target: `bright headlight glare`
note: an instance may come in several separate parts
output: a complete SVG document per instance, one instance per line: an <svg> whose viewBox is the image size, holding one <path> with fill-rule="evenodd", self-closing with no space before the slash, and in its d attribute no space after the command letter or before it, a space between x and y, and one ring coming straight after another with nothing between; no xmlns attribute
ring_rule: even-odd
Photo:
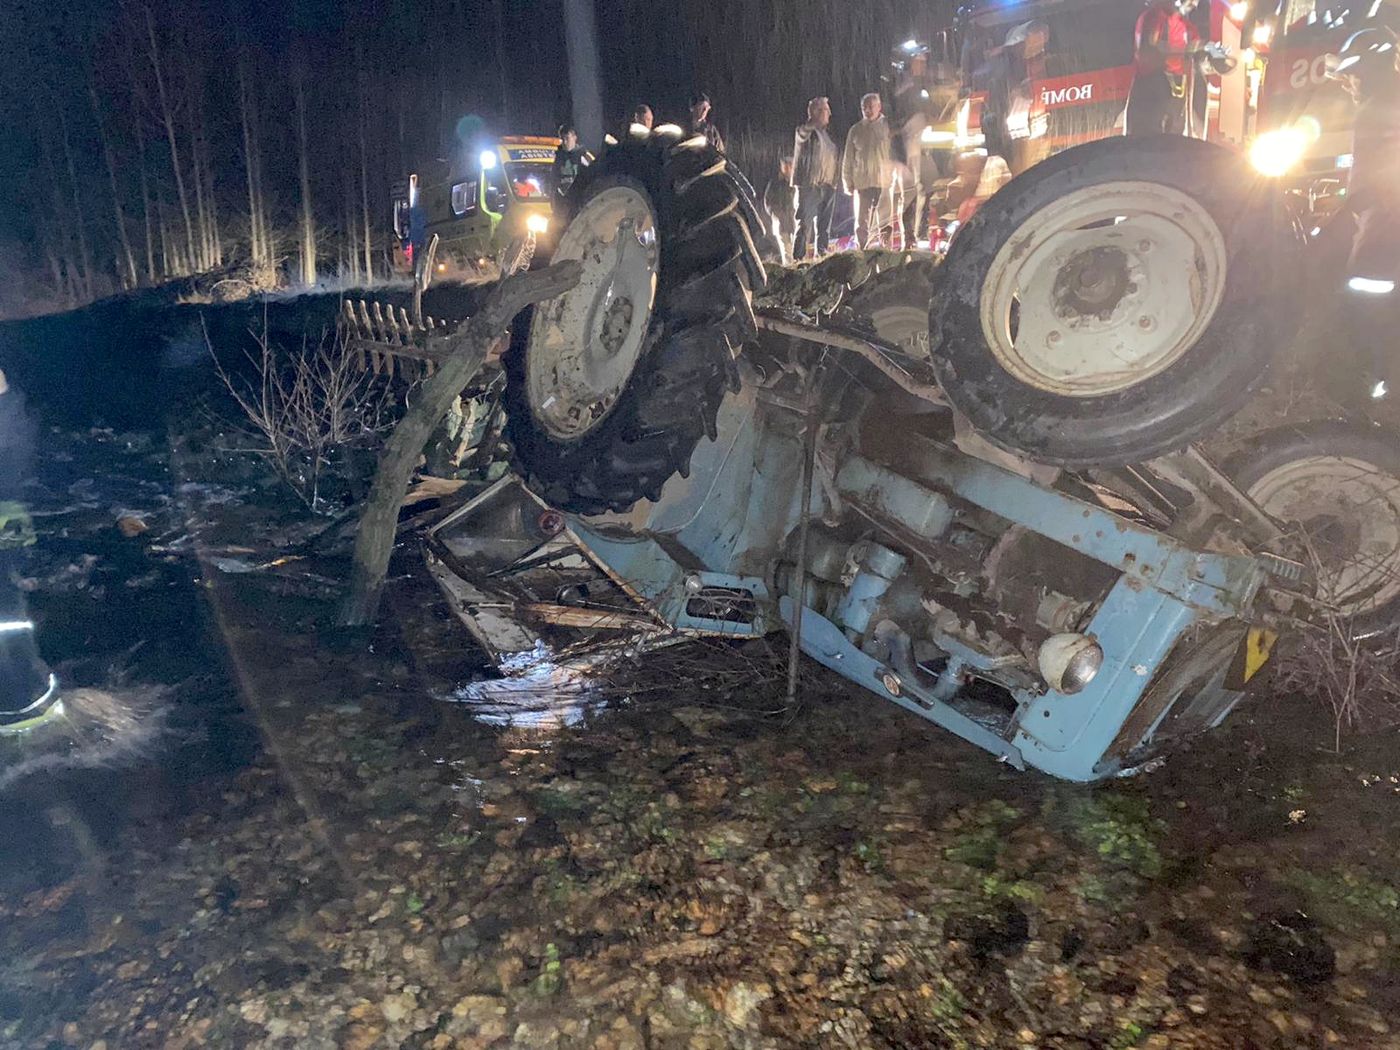
<svg viewBox="0 0 1400 1050"><path fill-rule="evenodd" d="M526 227L527 231L537 234L541 234L547 231L549 224L549 220L547 216L537 213L532 213L526 217Z"/></svg>
<svg viewBox="0 0 1400 1050"><path fill-rule="evenodd" d="M1388 392L1385 380L1379 380L1374 384L1370 395L1372 399L1381 399L1385 397Z"/></svg>
<svg viewBox="0 0 1400 1050"><path fill-rule="evenodd" d="M1251 42L1255 47L1264 47L1268 45L1272 36L1272 26L1267 23L1261 23L1256 25L1253 31Z"/></svg>
<svg viewBox="0 0 1400 1050"><path fill-rule="evenodd" d="M1259 136L1250 148L1249 155L1251 163L1258 172L1269 177L1278 177L1284 175L1298 163L1317 136L1312 125L1301 121L1296 124L1265 133Z"/></svg>
<svg viewBox="0 0 1400 1050"><path fill-rule="evenodd" d="M957 136L955 132L944 130L937 130L930 126L926 126L921 133L920 138L922 144L928 146L953 144Z"/></svg>
<svg viewBox="0 0 1400 1050"><path fill-rule="evenodd" d="M491 150L484 150L480 155L480 164L483 169L491 169L495 167L498 162L497 154Z"/></svg>
<svg viewBox="0 0 1400 1050"><path fill-rule="evenodd" d="M1383 295L1392 293L1395 288L1395 280L1374 278L1359 276L1352 276L1348 281L1348 288L1353 291L1373 295Z"/></svg>
<svg viewBox="0 0 1400 1050"><path fill-rule="evenodd" d="M1237 1L1229 6L1229 14L1231 19L1238 23L1242 23L1248 13L1248 4L1247 0L1235 0Z"/></svg>

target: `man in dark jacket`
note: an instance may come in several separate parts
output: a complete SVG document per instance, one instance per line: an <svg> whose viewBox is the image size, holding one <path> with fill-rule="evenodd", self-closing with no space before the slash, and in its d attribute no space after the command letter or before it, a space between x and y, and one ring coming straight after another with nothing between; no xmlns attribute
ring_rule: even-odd
<svg viewBox="0 0 1400 1050"><path fill-rule="evenodd" d="M1396 292L1400 274L1400 69L1396 34L1378 24L1355 32L1343 45L1335 71L1357 102L1352 149L1353 161L1345 200L1355 219L1355 233L1346 267L1345 288L1350 292L1347 313L1350 338L1367 363L1370 397L1384 397L1394 369L1394 334L1400 311L1400 293Z"/></svg>
<svg viewBox="0 0 1400 1050"><path fill-rule="evenodd" d="M712 102L705 92L698 92L690 99L689 110L690 117L688 129L691 135L704 135L712 146L720 153L726 152L724 140L712 118Z"/></svg>
<svg viewBox="0 0 1400 1050"><path fill-rule="evenodd" d="M579 145L577 133L571 126L562 126L559 130L560 145L557 149L553 163L554 191L557 198L566 198L581 169L591 164L592 156Z"/></svg>
<svg viewBox="0 0 1400 1050"><path fill-rule="evenodd" d="M24 593L18 585L26 548L34 544L35 536L30 517L21 497L32 459L34 432L20 394L8 386L4 374L0 372L0 734L19 732L37 723L52 711L57 700L57 682L39 654L33 622L29 618Z"/></svg>
<svg viewBox="0 0 1400 1050"><path fill-rule="evenodd" d="M818 259L828 252L840 152L828 130L831 114L830 100L821 95L810 100L807 107L807 120L796 128L794 146L792 184L797 192L795 259L799 261L806 257L809 247L813 248Z"/></svg>

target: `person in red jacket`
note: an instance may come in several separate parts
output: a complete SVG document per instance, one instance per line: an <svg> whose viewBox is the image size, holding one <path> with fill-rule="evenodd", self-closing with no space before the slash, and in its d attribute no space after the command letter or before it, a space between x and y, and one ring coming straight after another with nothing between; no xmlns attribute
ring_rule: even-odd
<svg viewBox="0 0 1400 1050"><path fill-rule="evenodd" d="M1190 109L1191 65L1201 46L1200 32L1190 18L1198 0L1155 0L1139 16L1135 30L1135 72L1127 105L1125 130L1127 135L1185 134Z"/></svg>

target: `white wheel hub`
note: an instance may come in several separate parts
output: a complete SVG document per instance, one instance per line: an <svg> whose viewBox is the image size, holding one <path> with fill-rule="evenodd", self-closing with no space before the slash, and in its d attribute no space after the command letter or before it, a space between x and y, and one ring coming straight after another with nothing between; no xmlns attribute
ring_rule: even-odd
<svg viewBox="0 0 1400 1050"><path fill-rule="evenodd" d="M648 196L639 188L623 184L606 189L590 199L568 225L553 256L554 260L579 259L584 270L580 281L573 289L536 307L525 354L526 395L535 418L550 436L561 441L579 440L599 425L610 413L630 379L644 349L654 301L658 261L655 214Z"/></svg>
<svg viewBox="0 0 1400 1050"><path fill-rule="evenodd" d="M1342 456L1320 455L1293 461L1266 474L1250 486L1248 495L1274 519L1302 528L1304 540L1319 564L1319 596L1347 616L1365 613L1400 596L1400 479L1363 460Z"/></svg>
<svg viewBox="0 0 1400 1050"><path fill-rule="evenodd" d="M1075 397L1102 396L1133 387L1166 370L1186 353L1204 333L1223 297L1227 268L1224 237L1206 209L1186 195L1162 184L1122 181L1075 190L1032 215L1002 246L990 268L981 295L981 321L986 342L1000 366L1022 382L1050 393Z"/></svg>

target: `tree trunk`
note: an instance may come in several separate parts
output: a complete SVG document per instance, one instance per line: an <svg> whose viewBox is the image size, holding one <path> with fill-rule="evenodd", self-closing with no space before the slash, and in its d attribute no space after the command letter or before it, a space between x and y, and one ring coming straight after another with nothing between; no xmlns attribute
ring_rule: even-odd
<svg viewBox="0 0 1400 1050"><path fill-rule="evenodd" d="M239 58L240 104L240 117L249 208L250 254L254 271L265 278L274 266L272 243L266 221L266 210L262 187L261 132L256 98L249 82L246 53Z"/></svg>
<svg viewBox="0 0 1400 1050"><path fill-rule="evenodd" d="M85 213L82 202L64 107L60 101L56 107L59 119L70 192L73 221L73 227L76 237L82 291L85 299L90 300L94 298L94 291L91 256L86 236L84 219Z"/></svg>
<svg viewBox="0 0 1400 1050"><path fill-rule="evenodd" d="M496 35L495 46L495 62L498 85L501 101L501 113L502 127L511 131L511 122L510 91L507 76L505 11L504 0L495 0L494 6Z"/></svg>
<svg viewBox="0 0 1400 1050"><path fill-rule="evenodd" d="M152 13L147 5L144 10L149 44L150 56L154 72L161 115L170 154L171 164L184 223L187 259L192 261L195 254L195 238L188 197L180 162L174 115L166 89Z"/></svg>
<svg viewBox="0 0 1400 1050"><path fill-rule="evenodd" d="M365 87L361 56L357 53L357 67L359 94L359 117L358 121L360 174L360 212L364 273L366 284L373 280L373 269L371 223L369 199L369 188L367 130L368 99Z"/></svg>
<svg viewBox="0 0 1400 1050"><path fill-rule="evenodd" d="M144 227L144 241L147 282L154 285L158 277L155 261L155 245L152 215L152 205L147 166L144 136L141 120L141 109L134 71L131 73L131 111L138 163Z"/></svg>
<svg viewBox="0 0 1400 1050"><path fill-rule="evenodd" d="M393 548L399 514L406 491L425 444L451 404L482 365L491 347L503 338L507 326L523 307L561 294L578 284L582 265L570 259L542 270L519 273L499 282L479 312L455 333L436 341L445 353L436 372L422 383L417 400L412 402L386 443L357 533L349 592L341 611L341 623L348 626L364 626L374 621Z"/></svg>
<svg viewBox="0 0 1400 1050"><path fill-rule="evenodd" d="M603 107L594 8L594 0L563 0L570 91L573 102L573 122L581 142L594 149L601 148L603 133Z"/></svg>
<svg viewBox="0 0 1400 1050"><path fill-rule="evenodd" d="M94 85L89 81L89 95L101 143L108 176L115 222L122 254L119 265L122 275L122 284L127 287L135 287L139 282L137 265L126 227L126 221L116 178L112 147L99 100Z"/></svg>
<svg viewBox="0 0 1400 1050"><path fill-rule="evenodd" d="M312 206L308 148L306 128L307 106L305 85L302 71L299 67L293 74L293 86L297 131L300 202L300 227L299 231L301 284L308 286L314 285L317 279L316 234Z"/></svg>

